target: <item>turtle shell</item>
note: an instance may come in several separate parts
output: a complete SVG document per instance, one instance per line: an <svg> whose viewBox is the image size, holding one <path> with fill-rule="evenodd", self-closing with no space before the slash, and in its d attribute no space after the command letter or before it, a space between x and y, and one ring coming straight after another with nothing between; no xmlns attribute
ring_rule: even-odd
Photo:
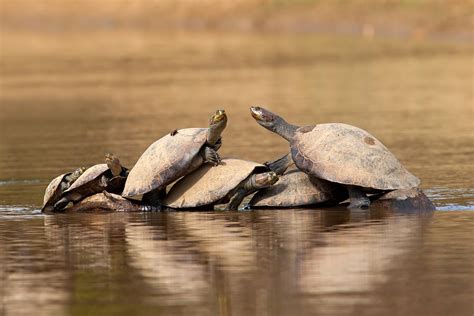
<svg viewBox="0 0 474 316"><path fill-rule="evenodd" d="M404 168L394 155L378 140L366 131L350 125L339 123L330 123L299 128L290 144L293 159L298 168L312 176L338 183L383 190L406 189L419 186L420 180Z"/></svg>
<svg viewBox="0 0 474 316"><path fill-rule="evenodd" d="M82 186L90 183L97 178L109 170L107 164L98 164L89 168L70 186L65 192L65 193L70 192L77 189Z"/></svg>
<svg viewBox="0 0 474 316"><path fill-rule="evenodd" d="M409 211L422 210L431 211L436 209L436 207L419 187L409 189L401 190L396 190L386 193L371 203L371 207L385 209L393 211L394 210L400 210Z"/></svg>
<svg viewBox="0 0 474 316"><path fill-rule="evenodd" d="M202 166L173 185L163 202L163 205L173 208L191 208L215 204L224 198L244 180L255 171L260 168L264 171L268 170L265 166L258 163L239 159L223 159L221 164L214 167L207 164Z"/></svg>
<svg viewBox="0 0 474 316"><path fill-rule="evenodd" d="M63 180L66 176L72 174L70 173L65 173L58 176L51 181L47 187L45 191L44 199L43 204L42 211L44 211L48 205L53 204L59 200L59 198L63 192L60 189L60 185Z"/></svg>
<svg viewBox="0 0 474 316"><path fill-rule="evenodd" d="M208 128L190 128L178 130L176 133L166 135L155 142L148 147L131 170L128 176L122 196L127 197L133 197L141 195L156 189L162 188L178 179L188 173L194 159L197 155L204 144L206 143Z"/></svg>
<svg viewBox="0 0 474 316"><path fill-rule="evenodd" d="M339 185L320 179L312 178L302 171L293 169L282 175L277 183L270 187L258 191L252 198L248 204L252 207L293 207L318 204L326 202L339 202L347 198L347 191Z"/></svg>

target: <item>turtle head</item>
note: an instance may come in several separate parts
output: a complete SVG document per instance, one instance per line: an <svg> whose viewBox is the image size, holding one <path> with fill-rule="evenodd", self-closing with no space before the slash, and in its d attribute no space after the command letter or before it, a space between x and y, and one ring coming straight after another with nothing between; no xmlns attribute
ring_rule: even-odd
<svg viewBox="0 0 474 316"><path fill-rule="evenodd" d="M272 130L272 128L277 122L280 117L277 115L266 109L262 107L256 106L252 106L250 109L252 117L261 125L266 128Z"/></svg>
<svg viewBox="0 0 474 316"><path fill-rule="evenodd" d="M71 174L70 178L72 182L78 179L87 169L86 167L81 167L77 169Z"/></svg>
<svg viewBox="0 0 474 316"><path fill-rule="evenodd" d="M214 114L211 116L210 121L210 126L221 125L226 125L227 123L227 116L225 110L216 110Z"/></svg>
<svg viewBox="0 0 474 316"><path fill-rule="evenodd" d="M227 116L225 110L216 110L214 114L211 116L209 124L209 132L207 138L207 143L212 146L214 146L218 141L222 132L225 128L227 124Z"/></svg>
<svg viewBox="0 0 474 316"><path fill-rule="evenodd" d="M255 187L259 189L267 187L272 185L276 183L279 179L278 175L275 172L271 171L270 172L266 172L258 174L255 175L255 181L254 179Z"/></svg>
<svg viewBox="0 0 474 316"><path fill-rule="evenodd" d="M252 116L260 125L269 130L277 134L290 141L294 135L295 130L296 132L297 127L287 123L284 119L268 110L262 107L256 106L251 106L250 111Z"/></svg>
<svg viewBox="0 0 474 316"><path fill-rule="evenodd" d="M105 161L108 167L111 171L114 177L115 176L119 176L122 171L122 167L119 158L114 155L115 154L110 153L106 153L105 156Z"/></svg>

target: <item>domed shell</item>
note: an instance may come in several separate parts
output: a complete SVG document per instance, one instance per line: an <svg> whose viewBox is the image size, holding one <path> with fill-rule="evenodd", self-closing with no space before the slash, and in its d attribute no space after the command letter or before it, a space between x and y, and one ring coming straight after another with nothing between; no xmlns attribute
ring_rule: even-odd
<svg viewBox="0 0 474 316"><path fill-rule="evenodd" d="M161 188L173 182L186 174L196 156L202 147L206 142L208 128L189 128L179 130L173 135L168 134L155 142L148 147L131 170L128 176L122 196L127 197L132 197L144 194L158 188Z"/></svg>
<svg viewBox="0 0 474 316"><path fill-rule="evenodd" d="M419 186L420 180L404 168L394 155L378 140L366 131L350 125L339 123L329 123L299 128L290 144L293 158L297 167L310 175L333 182L383 190L405 189Z"/></svg>
<svg viewBox="0 0 474 316"><path fill-rule="evenodd" d="M101 175L109 169L107 165L108 164L99 164L92 166L85 171L65 192L69 192L89 183Z"/></svg>
<svg viewBox="0 0 474 316"><path fill-rule="evenodd" d="M279 181L272 186L258 191L252 198L248 204L252 207L293 207L318 204L330 201L338 202L347 198L347 191L339 185L323 180L315 178L311 178L303 172L299 170L291 170L280 177Z"/></svg>
<svg viewBox="0 0 474 316"><path fill-rule="evenodd" d="M66 176L72 173L65 173L58 176L52 180L46 188L44 198L42 210L44 210L48 203L53 200L57 200L62 193L58 189L65 176Z"/></svg>
<svg viewBox="0 0 474 316"><path fill-rule="evenodd" d="M268 170L265 166L258 163L239 159L223 159L221 164L217 166L212 166L205 164L176 183L170 190L163 203L166 206L173 208L187 208L196 207L214 204L225 197L245 179L254 172L255 168L262 168L262 171Z"/></svg>

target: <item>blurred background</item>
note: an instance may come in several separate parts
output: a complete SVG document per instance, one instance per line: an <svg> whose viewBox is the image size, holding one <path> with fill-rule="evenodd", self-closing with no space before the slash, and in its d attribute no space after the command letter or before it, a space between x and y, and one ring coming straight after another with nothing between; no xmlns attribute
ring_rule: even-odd
<svg viewBox="0 0 474 316"><path fill-rule="evenodd" d="M171 130L178 128L205 126L211 113L218 108L225 108L229 115L229 125L225 133L221 155L263 161L273 159L287 152L287 144L280 138L265 131L250 118L248 106L263 105L282 115L290 122L301 125L325 122L346 122L366 129L384 142L409 169L420 177L425 188L436 188L432 196L443 195L447 188L460 190L472 187L473 162L473 19L474 5L472 1L400 0L370 1L305 0L153 1L108 0L99 2L90 0L0 0L0 182L0 203L39 205L45 184L56 175L80 166L102 162L104 152L112 151L122 158L124 164L131 167L149 144Z"/></svg>
<svg viewBox="0 0 474 316"><path fill-rule="evenodd" d="M474 212L474 167L474 1L467 0L83 0L0 0L0 315L336 315L473 315ZM132 167L146 148L153 142L176 128L205 127L212 112L223 107L230 121L224 133L220 155L264 162L288 153L288 143L257 125L248 112L251 105L263 105L295 125L342 122L362 127L382 141L408 169L421 179L423 189L441 211L399 213L393 210L350 211L344 208L268 210L245 212L192 212L64 214L46 215L39 213L46 184L60 173L102 162L107 151L117 154L126 167Z"/></svg>

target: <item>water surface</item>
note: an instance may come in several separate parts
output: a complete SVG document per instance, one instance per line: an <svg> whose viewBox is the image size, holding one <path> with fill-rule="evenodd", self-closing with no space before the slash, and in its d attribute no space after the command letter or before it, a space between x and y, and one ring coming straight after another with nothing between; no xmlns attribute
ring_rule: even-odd
<svg viewBox="0 0 474 316"><path fill-rule="evenodd" d="M466 43L457 44L328 38L305 35L293 36L185 33L167 34L138 33L48 34L40 38L31 34L4 34L2 38L0 100L0 311L6 315L190 315L359 315L473 315L474 309L474 198L473 70L472 47ZM343 122L364 128L380 139L422 182L422 186L440 210L433 213L399 213L388 210L350 211L343 209L236 212L177 212L158 214L70 214L47 216L38 213L46 184L59 173L101 162L105 152L115 152L126 166L132 166L149 144L175 128L206 126L210 114L217 108L225 108L230 118L220 155L260 161L275 159L289 150L286 142L257 125L249 115L249 105L265 105L295 124Z"/></svg>

